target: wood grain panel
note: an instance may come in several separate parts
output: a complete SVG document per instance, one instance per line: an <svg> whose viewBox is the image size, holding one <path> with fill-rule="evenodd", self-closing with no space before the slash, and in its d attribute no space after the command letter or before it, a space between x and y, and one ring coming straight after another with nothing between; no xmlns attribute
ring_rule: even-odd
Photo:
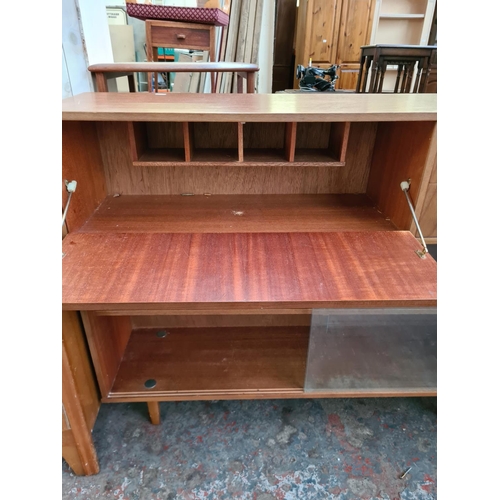
<svg viewBox="0 0 500 500"><path fill-rule="evenodd" d="M423 205L420 215L419 222L424 238L428 237L431 238L437 238L437 183L429 183Z"/></svg>
<svg viewBox="0 0 500 500"><path fill-rule="evenodd" d="M299 149L305 148L312 149L327 149L329 144L329 137L332 124L325 122L318 122L314 123L297 123L297 133L296 148Z"/></svg>
<svg viewBox="0 0 500 500"><path fill-rule="evenodd" d="M63 409L62 455L75 474L79 475L88 474L95 474L99 471L99 467L91 433L100 405L99 397L93 372L78 313L74 312L63 311L62 316L62 389Z"/></svg>
<svg viewBox="0 0 500 500"><path fill-rule="evenodd" d="M311 58L313 63L330 63L332 47L334 43L334 28L336 2L331 0L309 0L313 4L311 23L309 26L310 46L308 55L308 59Z"/></svg>
<svg viewBox="0 0 500 500"><path fill-rule="evenodd" d="M94 366L101 394L104 397L109 393L131 333L131 323L129 317L118 317L98 316L91 312L82 312L82 317Z"/></svg>
<svg viewBox="0 0 500 500"><path fill-rule="evenodd" d="M101 151L104 165L107 190L108 194L118 194L123 193L130 189L136 194L145 194L149 192L149 187L145 182L141 169L136 169L132 168L132 154L125 138L128 131L128 124L116 122L103 122L97 124L97 130L100 142Z"/></svg>
<svg viewBox="0 0 500 500"><path fill-rule="evenodd" d="M133 316L131 319L133 329L144 328L204 328L227 327L259 327L310 326L311 318L311 314L224 314L198 315L187 314L183 315L163 315Z"/></svg>
<svg viewBox="0 0 500 500"><path fill-rule="evenodd" d="M350 127L350 123L348 122L344 124L336 124L332 123L331 131L330 132L329 149L331 150L332 156L338 157L341 162L345 162L346 155L349 136Z"/></svg>
<svg viewBox="0 0 500 500"><path fill-rule="evenodd" d="M83 329L78 312L62 311L62 341L69 363L78 401L83 413L87 428L91 430L95 422L100 406L99 396L93 368L90 362L90 356L84 335ZM71 428L71 421L69 425Z"/></svg>
<svg viewBox="0 0 500 500"><path fill-rule="evenodd" d="M246 232L296 232L315 231L322 232L345 231L364 231L391 230L395 229L391 222L373 207L373 203L364 195L224 195L202 196L167 196L146 195L132 196L108 197L81 230L85 232L143 232L186 233L229 232L233 233Z"/></svg>
<svg viewBox="0 0 500 500"><path fill-rule="evenodd" d="M200 149L212 149L216 148L227 149L238 149L238 127L236 123L216 123L206 122L204 123L195 123L191 124L193 129L194 147Z"/></svg>
<svg viewBox="0 0 500 500"><path fill-rule="evenodd" d="M63 212L68 196L64 180L77 180L77 188L72 196L66 219L67 228L70 232L78 228L87 220L107 194L103 166L95 124L82 122L63 122L62 127L62 208Z"/></svg>
<svg viewBox="0 0 500 500"><path fill-rule="evenodd" d="M147 130L146 123L138 122L128 122L128 133L129 141L130 145L131 157L133 161L137 161L144 153L148 147L148 134Z"/></svg>
<svg viewBox="0 0 500 500"><path fill-rule="evenodd" d="M225 167L189 166L183 165L164 167L137 167L132 164L129 148L126 142L126 123L100 123L98 127L109 194L180 194L184 193L203 194L278 194L301 193L365 193L377 128L377 123L351 123L345 166L341 168L324 168L291 166L286 160L283 148L282 155L283 166L238 166L234 164L238 161L237 149L225 151L235 151L231 168ZM210 149L204 149L205 160ZM305 160L309 162L313 159L309 154ZM328 146L328 132L324 143Z"/></svg>
<svg viewBox="0 0 500 500"><path fill-rule="evenodd" d="M377 147L373 154L373 160L367 190L368 196L375 202L377 207L400 229L409 229L413 219L405 196L400 187L400 183L411 178L410 194L418 216L417 208L423 200L419 200L424 173L427 169L430 177L431 168L428 164L435 154L431 145L436 124L432 122L395 124L383 123L379 124L377 136Z"/></svg>
<svg viewBox="0 0 500 500"><path fill-rule="evenodd" d="M382 121L425 121L437 119L437 94L349 94L323 93L319 96L301 93L265 94L204 94L192 93L188 95L174 92L158 95L142 92L130 93L99 92L80 94L62 101L63 120L104 121L152 121L205 122L209 121L226 122L285 122L318 121L319 116L325 121L351 122Z"/></svg>
<svg viewBox="0 0 500 500"><path fill-rule="evenodd" d="M149 148L173 148L184 149L184 141L182 123L174 122L162 122L160 123L150 122L146 124L148 141Z"/></svg>
<svg viewBox="0 0 500 500"><path fill-rule="evenodd" d="M337 55L336 64L347 63L359 63L361 54L361 46L368 44L370 40L373 21L373 13L375 4L375 0L344 0L342 3L342 8ZM342 87L345 88L355 88L355 84L353 87Z"/></svg>
<svg viewBox="0 0 500 500"><path fill-rule="evenodd" d="M337 71L338 79L335 86L336 90L355 90L356 88L359 72L360 65L359 61L355 64L341 64Z"/></svg>
<svg viewBox="0 0 500 500"><path fill-rule="evenodd" d="M65 309L166 309L199 308L203 309L230 308L289 308L332 307L348 305L383 307L394 306L434 306L436 302L436 262L430 257L421 260L416 254L419 244L410 232L403 231L305 233L149 234L139 233L95 234L83 233L69 234L63 242L63 305ZM95 317L87 330L104 329ZM104 389L108 386L110 374L97 374L98 379L105 380ZM96 354L89 339L93 359ZM104 348L97 351L107 352L112 350ZM95 334L99 339L110 338Z"/></svg>
<svg viewBox="0 0 500 500"><path fill-rule="evenodd" d="M437 157L435 161L433 166L431 175L430 180L431 183L437 183Z"/></svg>
<svg viewBox="0 0 500 500"><path fill-rule="evenodd" d="M278 149L283 149L285 141L285 123L256 123L250 122L243 125L243 145L244 151L251 148Z"/></svg>
<svg viewBox="0 0 500 500"><path fill-rule="evenodd" d="M416 197L415 208L415 212L419 221L421 218L425 200L428 192L430 182L433 176L436 172L437 164L437 125L433 129L426 159L423 170L422 177L418 191L414 185L412 196ZM437 207L434 207L435 209L433 213L427 209L426 217L430 220L432 218L435 220L430 224L437 225ZM417 233L416 225L413 220L409 228L413 235Z"/></svg>
<svg viewBox="0 0 500 500"><path fill-rule="evenodd" d="M63 431L62 451L63 457L73 469L76 474L84 474L89 475L98 473L99 467L97 457L90 430L87 425L83 408L79 396L79 390L76 385L72 368L65 345L63 343L62 354L62 401L71 429Z"/></svg>
<svg viewBox="0 0 500 500"><path fill-rule="evenodd" d="M72 470L75 475L81 476L86 474L86 471L84 470L78 449L73 433L70 429L67 429L62 431L62 456ZM97 473L99 470L98 464L96 470L92 473Z"/></svg>
<svg viewBox="0 0 500 500"><path fill-rule="evenodd" d="M138 309L130 310L127 314L134 317L137 316L187 316L234 315L271 315L310 315L312 312L311 308L305 308L283 309L278 308L274 309L266 307L266 310L252 309L240 309L233 307L228 308L227 310L220 308L216 310L210 309L205 310L198 307L194 309L184 308L186 309L164 309L156 311L153 309ZM124 316L124 309L120 310L106 309L95 310L95 315L106 316Z"/></svg>

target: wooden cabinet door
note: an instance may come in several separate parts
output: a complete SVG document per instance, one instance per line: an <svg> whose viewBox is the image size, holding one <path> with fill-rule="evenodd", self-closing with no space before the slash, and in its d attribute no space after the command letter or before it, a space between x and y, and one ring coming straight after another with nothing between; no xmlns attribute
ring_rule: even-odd
<svg viewBox="0 0 500 500"><path fill-rule="evenodd" d="M333 64L332 57L335 53L337 36L335 34L338 28L342 0L301 0L299 6L297 22L297 31L295 44L296 56L296 64L307 66L310 58L314 66L321 64Z"/></svg>
<svg viewBox="0 0 500 500"><path fill-rule="evenodd" d="M333 63L341 65L337 87L343 89L355 89L359 70L359 65L361 53L360 47L369 44L370 40L373 21L373 16L375 4L375 0L343 0L338 33L338 38L336 54Z"/></svg>
<svg viewBox="0 0 500 500"><path fill-rule="evenodd" d="M341 4L341 2L329 0L309 0L312 4L311 22L309 30L309 52L308 59L311 58L313 65L320 64L333 64L332 59L332 52L336 49L334 41L335 37L335 20L337 8L337 4Z"/></svg>
<svg viewBox="0 0 500 500"><path fill-rule="evenodd" d="M296 64L308 65L311 58L313 67L328 67L333 64L337 64L341 66L336 88L341 89L355 89L359 71L360 47L369 44L372 28L374 9L376 0L301 0L299 5L295 46L296 54ZM293 87L298 88L298 83L296 79Z"/></svg>

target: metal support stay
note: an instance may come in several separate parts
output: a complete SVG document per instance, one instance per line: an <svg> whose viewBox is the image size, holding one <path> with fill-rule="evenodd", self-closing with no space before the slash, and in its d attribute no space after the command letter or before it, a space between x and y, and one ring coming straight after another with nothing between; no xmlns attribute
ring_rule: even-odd
<svg viewBox="0 0 500 500"><path fill-rule="evenodd" d="M415 250L416 254L421 258L424 259L428 251L421 229L419 225L418 221L412 202L408 193L409 187L410 189L411 180L401 182L400 186L405 195L413 218L422 243L422 250Z"/></svg>

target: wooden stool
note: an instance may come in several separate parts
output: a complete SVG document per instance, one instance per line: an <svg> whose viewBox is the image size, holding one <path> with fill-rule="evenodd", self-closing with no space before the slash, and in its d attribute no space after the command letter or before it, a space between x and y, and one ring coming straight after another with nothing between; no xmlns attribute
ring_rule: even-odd
<svg viewBox="0 0 500 500"><path fill-rule="evenodd" d="M431 56L437 60L437 46L386 45L361 46L360 69L356 88L356 92L382 93L384 78L388 64L399 66L393 93L410 93L415 64L417 63L417 73L413 89L413 93L420 93L427 92L427 84L431 67ZM371 74L370 82L367 91L368 74L371 67Z"/></svg>
<svg viewBox="0 0 500 500"><path fill-rule="evenodd" d="M195 49L209 52L210 62L216 62L216 48L215 25L202 24L171 21L145 20L147 60L151 62L158 62L158 48L166 47L171 48ZM216 73L211 73L211 93L215 90ZM152 86L151 81L152 73L148 73L148 90L152 91ZM156 73L155 84L155 89L157 91L158 81Z"/></svg>

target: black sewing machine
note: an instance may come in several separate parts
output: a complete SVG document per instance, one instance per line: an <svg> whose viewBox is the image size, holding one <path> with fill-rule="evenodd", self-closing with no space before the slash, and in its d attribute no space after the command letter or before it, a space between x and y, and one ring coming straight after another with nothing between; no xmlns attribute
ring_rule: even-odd
<svg viewBox="0 0 500 500"><path fill-rule="evenodd" d="M298 64L296 71L296 76L299 81L299 87L301 91L309 91L314 92L318 91L323 92L331 92L335 91L335 83L338 78L337 71L339 65L333 65L327 69L316 68L311 66L307 67Z"/></svg>

